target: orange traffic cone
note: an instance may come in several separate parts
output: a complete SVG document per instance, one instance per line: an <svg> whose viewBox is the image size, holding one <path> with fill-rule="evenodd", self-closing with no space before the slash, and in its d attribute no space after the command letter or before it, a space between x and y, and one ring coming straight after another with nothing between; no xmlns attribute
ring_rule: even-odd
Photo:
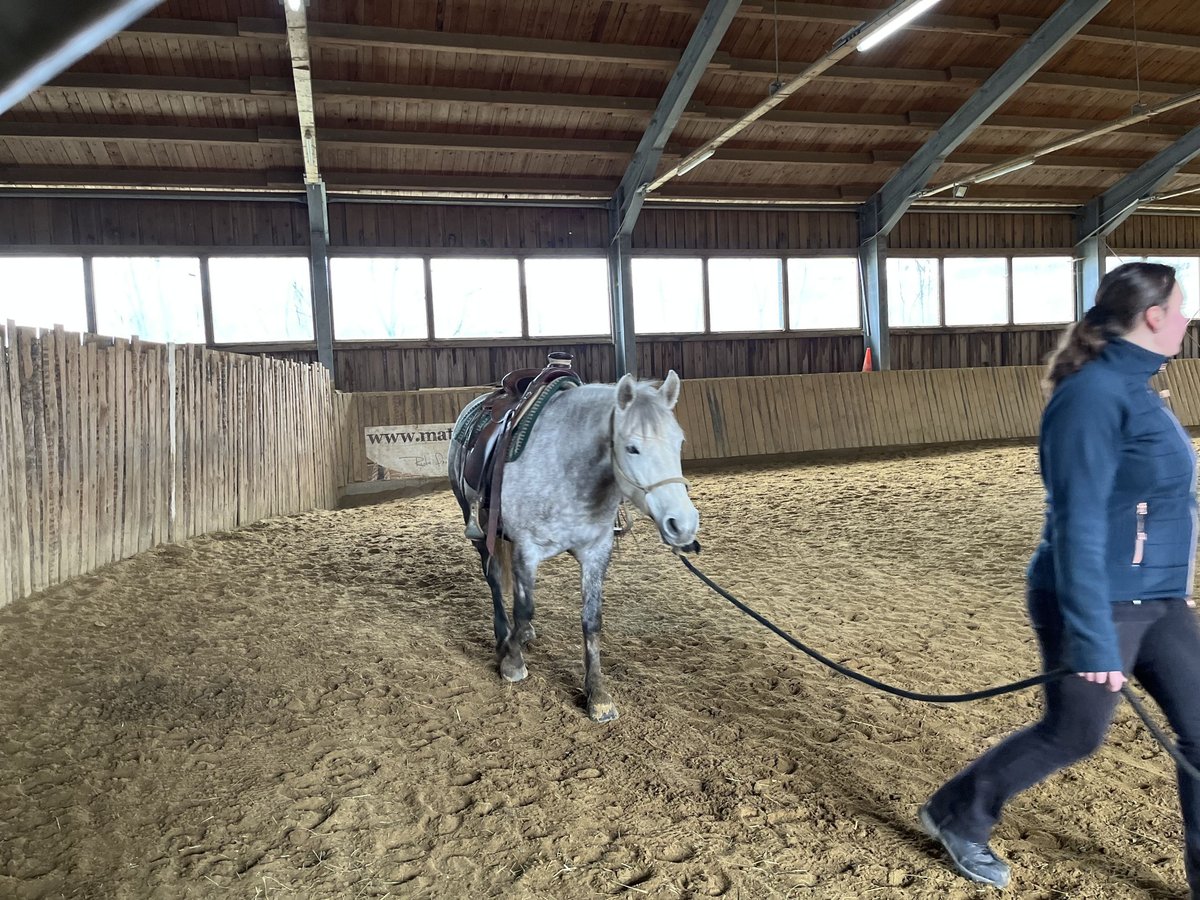
<svg viewBox="0 0 1200 900"><path fill-rule="evenodd" d="M872 351L870 347L867 347L865 353L862 369L863 372L869 372L873 371L872 355Z"/></svg>

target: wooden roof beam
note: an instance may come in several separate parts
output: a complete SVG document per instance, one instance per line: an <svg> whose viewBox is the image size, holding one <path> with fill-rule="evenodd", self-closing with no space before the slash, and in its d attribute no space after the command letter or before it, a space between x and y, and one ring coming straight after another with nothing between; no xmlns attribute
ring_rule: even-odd
<svg viewBox="0 0 1200 900"><path fill-rule="evenodd" d="M675 48L462 33L451 33L331 23L309 22L311 46L377 47L396 50L415 50L612 64L669 71L678 63L681 54ZM902 83L916 85L945 83L970 84L982 83L992 74L989 69L966 66L939 68L872 67L840 65L827 70L822 77L833 81ZM1138 93L1137 80L1069 73L1039 73L1030 79L1029 84ZM741 77L773 79L777 73L773 61L733 57L727 53L714 53L707 72ZM228 39L230 23L178 23L178 28L168 29L159 23L171 20L146 20L146 33L164 37L188 37L218 41ZM284 39L283 25L278 20L243 18L236 23L237 38L261 42ZM1192 90L1193 86L1169 82L1142 81L1142 93L1178 94ZM806 70L808 62L782 59L779 73L786 77ZM878 10L845 6L859 16L836 19L855 24L875 16ZM1200 37L1179 35L1178 49L1200 49ZM938 16L930 14L907 27L918 29ZM1008 37L1022 32L993 26L990 30ZM1118 29L1105 29L1106 41L1115 43ZM938 30L970 31L969 25L959 28ZM948 21L967 18L942 16Z"/></svg>
<svg viewBox="0 0 1200 900"><path fill-rule="evenodd" d="M940 14L934 12L909 25L912 30L940 33L950 32L977 36L1008 37L1026 37L1032 35L1045 20L1034 17L1001 13L994 16L960 16ZM778 0L777 9L770 0L744 0L739 14L741 18L772 19L777 15L782 22L827 23L839 25L851 25L870 17L879 11L874 7L844 5L822 5ZM1200 51L1200 36L1195 35L1142 30L1136 32L1137 43L1169 50ZM1089 23L1072 40L1129 45L1134 41L1134 30ZM702 0L625 0L631 4L650 5L669 11L694 12L702 5Z"/></svg>
<svg viewBox="0 0 1200 900"><path fill-rule="evenodd" d="M150 168L43 166L2 166L0 170L0 185L41 186L51 187L70 186L118 186L146 188L179 187L203 189L238 188L265 188L273 186L270 173L262 171L236 170L177 170ZM299 189L301 185L300 173L296 173L288 182L287 187Z"/></svg>
<svg viewBox="0 0 1200 900"><path fill-rule="evenodd" d="M647 113L653 110L657 101L650 98L481 89L313 79L313 89L320 99L351 99L472 103L481 105L540 107ZM224 78L134 75L101 73L65 73L46 82L39 90L71 90L142 93L182 93L217 97L274 96L289 98L293 95L291 79L263 76ZM967 86L988 73L985 69L903 70L833 67L820 77L844 81ZM1111 93L1115 91L1137 94L1137 80L1038 72L1025 83ZM995 116L986 123L988 127L1057 130L1074 130L1081 126L1081 120L1027 116ZM840 116L845 124L860 124L852 119L857 113L828 113L776 109L766 115L769 120L833 125ZM711 106L695 100L687 105L684 115L714 118L736 118L745 110ZM1188 94L1200 89L1197 85L1142 81L1142 94ZM947 114L919 111L906 114L913 127L936 127L947 118ZM860 123L880 127L905 127L898 114L863 115ZM1177 126L1155 125L1155 129L1171 129Z"/></svg>
<svg viewBox="0 0 1200 900"><path fill-rule="evenodd" d="M306 184L315 185L321 181L319 169L315 117L315 108L307 16L304 3L293 0L282 0L285 19L278 24L285 27L292 70L292 88L294 95L304 159Z"/></svg>
<svg viewBox="0 0 1200 900"><path fill-rule="evenodd" d="M572 155L625 159L637 149L635 141L561 138L547 136L458 134L359 129L325 128L320 132L323 145L335 146L529 154ZM267 126L232 128L202 128L155 125L70 124L0 121L0 138L89 142L213 144L265 144L295 146L301 138L292 126ZM770 146L732 147L725 145L715 152L713 162L816 166L873 166L891 169L909 159L915 150L833 151L778 150ZM1102 169L1129 171L1143 160L1114 156L1071 156L1056 154L1037 159L1035 166L1046 168ZM945 161L951 165L993 165L1010 161L1011 155L993 152L954 152ZM687 154L689 148L669 142L663 149L662 158L677 158ZM1200 163L1183 167L1182 172L1200 174Z"/></svg>
<svg viewBox="0 0 1200 900"><path fill-rule="evenodd" d="M309 33L312 46L372 47L443 52L467 52L479 55L571 60L585 56L591 61L672 69L678 62L681 54L673 48L636 45L624 45L470 33L453 33L322 22L309 22ZM267 40L279 37L282 33L276 20L239 18L237 28L239 36Z"/></svg>
<svg viewBox="0 0 1200 900"><path fill-rule="evenodd" d="M46 166L0 166L0 186L62 188L81 187L115 187L149 191L173 188L198 191L228 189L300 192L303 188L303 170L190 170L141 168ZM557 176L506 176L367 173L326 170L323 174L331 191L430 193L472 195L566 197L601 199L611 196L617 178L564 178ZM841 202L848 206L866 199L874 189L870 184L825 185L713 184L675 181L651 198L651 203L680 200L737 202L741 200L765 203ZM944 197L940 205L967 206L983 201L1077 206L1087 198L1087 189L987 184L974 187L968 200L956 202Z"/></svg>
<svg viewBox="0 0 1200 900"><path fill-rule="evenodd" d="M123 34L225 43L231 41L265 43L283 40L283 32L269 20L244 16L235 21L211 22L153 17L141 19L127 26ZM917 31L1003 38L1030 36L1042 22L1039 18L1001 13L995 16L956 16L932 12L908 27ZM840 5L830 6L782 1L778 3L778 19L783 22L820 23L848 26L867 20L879 12L877 7ZM413 30L391 29L333 23L310 23L310 27L321 30L321 35L313 34L314 43L387 46L396 42L385 37L386 32L414 33ZM1200 35L1140 30L1135 37L1141 45L1169 50L1200 51ZM1134 40L1133 29L1090 24L1080 30L1073 40L1110 44L1131 45ZM699 14L704 8L706 0L625 0L631 3L669 11ZM774 13L772 3L743 1L738 16L749 19L773 19ZM443 49L435 44L428 44L427 49ZM429 37L419 36L416 40L429 42Z"/></svg>

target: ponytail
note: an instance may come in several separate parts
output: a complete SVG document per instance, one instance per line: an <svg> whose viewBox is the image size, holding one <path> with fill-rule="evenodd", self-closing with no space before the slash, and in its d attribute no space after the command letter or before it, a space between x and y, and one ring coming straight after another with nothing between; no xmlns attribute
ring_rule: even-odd
<svg viewBox="0 0 1200 900"><path fill-rule="evenodd" d="M1042 381L1043 390L1047 398L1064 378L1077 372L1087 363L1099 356L1108 343L1109 333L1102 323L1103 316L1098 306L1092 306L1082 319L1076 322L1064 332L1056 349L1048 360L1047 369Z"/></svg>

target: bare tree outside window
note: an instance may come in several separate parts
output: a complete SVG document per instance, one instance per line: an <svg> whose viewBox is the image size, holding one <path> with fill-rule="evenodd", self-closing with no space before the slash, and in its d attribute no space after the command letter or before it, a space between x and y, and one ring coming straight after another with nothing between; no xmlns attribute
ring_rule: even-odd
<svg viewBox="0 0 1200 900"><path fill-rule="evenodd" d="M190 343L205 343L205 336L200 279L200 260L196 258L162 257L98 257L93 260L94 291L98 329L102 334L126 337L136 335L146 341Z"/></svg>
<svg viewBox="0 0 1200 900"><path fill-rule="evenodd" d="M814 257L810 258L792 258L787 261L790 320L789 327L794 330L855 329L861 327L861 304L858 261L855 257Z"/></svg>
<svg viewBox="0 0 1200 900"><path fill-rule="evenodd" d="M940 326L938 260L934 258L916 258L895 257L886 259L888 321L891 327Z"/></svg>
<svg viewBox="0 0 1200 900"><path fill-rule="evenodd" d="M518 260L512 259L461 258L440 258L431 260L432 292L435 338L469 338L512 337L521 335L521 325Z"/></svg>
<svg viewBox="0 0 1200 900"><path fill-rule="evenodd" d="M209 262L214 338L219 343L291 341L312 341L314 337L309 267L308 260L302 257L213 257Z"/></svg>

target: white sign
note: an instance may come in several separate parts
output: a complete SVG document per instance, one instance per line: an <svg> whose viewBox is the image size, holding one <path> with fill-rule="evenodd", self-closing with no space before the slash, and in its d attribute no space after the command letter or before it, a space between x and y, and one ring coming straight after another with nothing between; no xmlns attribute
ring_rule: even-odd
<svg viewBox="0 0 1200 900"><path fill-rule="evenodd" d="M454 424L428 424L424 425L382 426L364 428L367 458L377 466L375 479L384 480L418 477L441 477L447 475L448 451Z"/></svg>

